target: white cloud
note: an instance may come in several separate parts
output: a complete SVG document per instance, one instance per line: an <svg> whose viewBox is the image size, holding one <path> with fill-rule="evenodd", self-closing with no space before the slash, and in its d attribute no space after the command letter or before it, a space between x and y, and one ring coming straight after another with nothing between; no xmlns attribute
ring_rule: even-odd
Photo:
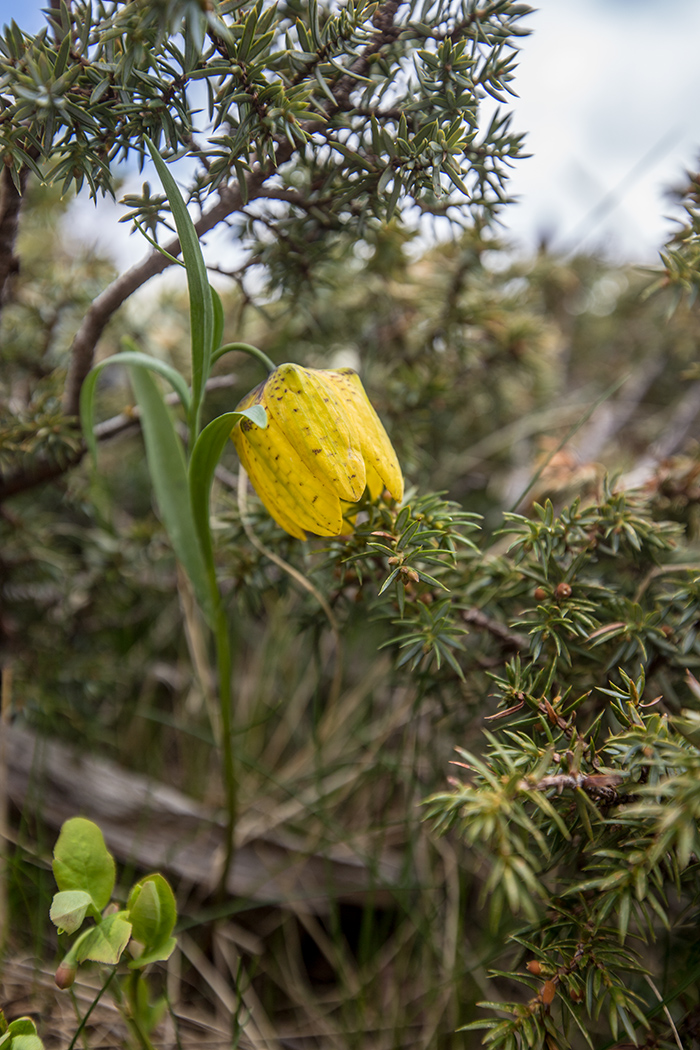
<svg viewBox="0 0 700 1050"><path fill-rule="evenodd" d="M663 195L668 184L677 183L684 168L692 167L700 150L700 110L696 105L698 78L696 54L700 40L700 5L694 0L665 0L663 19L656 4L627 0L543 0L528 22L534 33L523 42L515 85L520 97L515 104L515 127L528 132L527 146L534 158L516 165L510 190L520 196L520 203L504 216L507 227L529 247L544 233L559 247L605 243L616 255L640 260L653 258L670 226L663 218L670 208ZM589 234L582 225L589 217Z"/></svg>
<svg viewBox="0 0 700 1050"><path fill-rule="evenodd" d="M642 261L652 260L672 226L665 218L671 208L663 193L668 186L679 182L685 169L692 169L700 155L700 107L697 102L700 75L697 59L700 42L700 2L692 0L606 0L539 0L539 9L527 20L533 34L521 42L520 64L513 84L520 97L514 101L514 129L528 132L526 148L533 158L516 162L509 187L521 200L501 216L512 237L531 250L545 234L557 248L603 245L616 257ZM112 251L120 267L140 259L146 245L116 221L121 212L110 202L100 203L96 214L92 205L81 201L70 210L71 231ZM25 0L20 12L18 0L0 0L0 24L14 18L31 31L42 25L41 0ZM144 177L133 174L124 192L138 192Z"/></svg>

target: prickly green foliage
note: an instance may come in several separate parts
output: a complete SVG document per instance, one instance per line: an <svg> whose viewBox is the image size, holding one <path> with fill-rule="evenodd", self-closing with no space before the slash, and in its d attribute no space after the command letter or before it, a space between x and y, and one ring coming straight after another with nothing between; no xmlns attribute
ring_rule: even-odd
<svg viewBox="0 0 700 1050"><path fill-rule="evenodd" d="M674 195L684 214L679 228L660 253L661 271L649 287L647 295L663 289L670 289L670 313L685 296L691 305L695 300L700 286L700 178L697 174L689 174L687 183L675 191Z"/></svg>
<svg viewBox="0 0 700 1050"><path fill-rule="evenodd" d="M668 1018L656 1009L659 997L674 996L687 976L688 959L683 926L674 918L678 897L692 916L700 871L697 862L698 750L685 736L698 719L672 719L646 699L643 673L634 681L622 672L622 685L597 692L594 707L586 696L572 700L525 697L516 711L502 712L502 729L487 736L486 754L478 759L458 748L468 770L450 792L432 797L429 810L442 830L456 825L478 855L487 874L483 886L495 925L506 911L529 920L512 937L511 969L500 975L525 985L530 994L513 1003L482 1003L487 1010L510 1014L508 1020L476 1021L469 1027L488 1029L488 1045L547 1046L547 1031L559 1031L558 1046L578 1045L582 1032L599 1039L606 1029L614 1039L621 1032L662 1041L669 1036Z"/></svg>
<svg viewBox="0 0 700 1050"><path fill-rule="evenodd" d="M536 507L534 517L508 515L504 533L516 535L500 568L505 582L508 562L520 575L523 587L493 587L487 609L509 628L526 632L521 651L502 672L490 671L495 690L482 743L460 748L451 789L431 796L428 812L438 830L457 829L472 851L494 931L510 927L511 945L495 978L526 986L516 1000L481 1003L488 1016L467 1026L484 1031L487 1046L569 1047L623 1037L662 1046L674 1034L660 1004L685 984L689 965L697 981L700 963L687 944L684 926L691 918L700 886L698 818L700 803L697 715L678 708L697 703L687 677L698 658L695 638L687 639L688 622L697 618L696 586L700 567L674 566L678 528L655 520L647 501L606 486L598 505L575 504L557 515L551 505ZM696 1005L693 995L675 1023L690 1026ZM685 918L678 921L678 901Z"/></svg>
<svg viewBox="0 0 700 1050"><path fill-rule="evenodd" d="M378 619L389 618L393 625L392 640L383 644L399 647L398 665L427 671L433 664L438 673L444 665L461 678L462 672L454 653L461 649L461 637L465 632L457 610L444 597L449 591L447 580L457 573L462 562L475 556L478 551L469 535L478 527L478 517L435 494L404 500L407 504L397 513L385 505L360 504L360 509L367 511L367 520L356 527L348 543L343 546L334 545L335 558L352 567L351 577L362 583L367 576L374 577L377 594L375 613Z"/></svg>
<svg viewBox="0 0 700 1050"><path fill-rule="evenodd" d="M311 2L290 10L262 2L244 4L227 0L206 11L198 3L172 1L157 5L80 2L52 10L47 27L34 37L11 23L0 42L0 152L18 184L21 170L28 169L67 192L87 184L92 194L116 194L116 166L134 155L143 163L147 136L169 157L191 156L196 163L190 189L200 204L222 186L240 194L240 228L255 259L275 266L275 241L304 255L307 268L314 263L313 243L323 230L328 252L339 232L351 225L354 237L375 220L388 219L405 202L416 201L424 211L446 213L469 197L474 211L489 214L504 200L508 164L521 152L521 137L510 131L507 111L494 114L485 128L479 102L486 93L506 106L526 4L425 1L405 7L392 0L379 4L350 0L338 7ZM166 201L144 184L143 194L125 197L131 218L153 233L168 220ZM261 181L276 171L282 181L274 189L275 209L244 210L261 192Z"/></svg>
<svg viewBox="0 0 700 1050"><path fill-rule="evenodd" d="M70 463L81 444L71 420L66 419L58 400L52 390L37 388L29 404L13 412L4 406L0 407L0 474L21 463L28 464L40 453L49 457L57 463Z"/></svg>
<svg viewBox="0 0 700 1050"><path fill-rule="evenodd" d="M456 694L486 713L488 730L464 748L459 741L451 788L429 798L427 813L438 832L456 834L468 844L468 860L494 940L503 942L492 976L499 999L480 1004L486 1015L466 1027L485 1031L485 1045L504 1048L594 1045L621 1038L667 1046L674 1033L663 1006L681 987L687 999L677 1003L674 1024L692 1031L700 963L690 936L699 891L700 727L696 713L679 711L697 704L700 690L690 672L700 656L696 634L700 565L677 524L656 520L652 498L619 490L606 481L596 501L578 501L557 513L551 504L534 507L532 516L508 514L501 534L474 548L474 517L438 497L407 498L407 507L364 505L367 516L346 545L330 548L335 561L348 567L335 598L336 613L369 591L375 619L384 620L385 648L394 654L396 673L415 683L419 697ZM508 649L518 653L498 669Z"/></svg>
<svg viewBox="0 0 700 1050"><path fill-rule="evenodd" d="M606 486L599 503L583 507L579 501L556 516L552 505L535 506L535 517L507 514L503 534L516 534L506 556L478 551L470 534L477 526L477 517L434 495L415 500L393 517L389 510L371 509L367 522L357 528L344 554L361 581L371 572L377 584L379 615L393 619L404 662L413 668L446 662L460 677L465 666L472 667L476 653L463 637L471 606L476 604L484 614L493 616L491 627L520 647L527 643L534 671L546 664L549 677L582 689L604 683L604 675L634 659L645 665L661 656L675 667L687 667L688 653L672 642L676 622L681 630L689 618L686 609L680 609L676 588L687 581L687 570L673 571L672 558L680 526L653 521L648 504L634 495L619 493ZM466 655L455 663L454 651L464 648Z"/></svg>
<svg viewBox="0 0 700 1050"><path fill-rule="evenodd" d="M481 1003L482 1021L472 1010L469 1030L485 1030L486 1045L505 1048L598 1045L622 1038L666 1047L675 1036L663 1003L674 1001L673 1023L681 1033L693 1031L700 965L692 933L699 890L700 724L694 712L700 690L690 672L699 657L696 633L700 565L677 524L656 520L653 497L619 490L605 482L596 500L578 501L557 513L552 505L534 506L532 516L508 514L500 535L473 546L474 517L438 497L407 498L408 507L364 505L367 517L344 547L331 545L332 560L347 568L334 598L337 615L366 595L385 632L384 648L394 655L397 676L417 687L419 698L460 695L487 717L488 730L463 747L459 739L451 787L430 797L426 812L438 831L462 837L468 847L467 866L480 892L479 907L487 914L494 943L492 980L499 997Z"/></svg>

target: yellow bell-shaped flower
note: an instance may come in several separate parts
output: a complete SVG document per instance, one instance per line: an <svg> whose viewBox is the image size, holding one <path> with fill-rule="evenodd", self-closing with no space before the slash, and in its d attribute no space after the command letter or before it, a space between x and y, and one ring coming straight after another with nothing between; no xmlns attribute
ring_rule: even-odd
<svg viewBox="0 0 700 1050"><path fill-rule="evenodd" d="M263 430L245 418L234 426L231 435L240 459L258 495L273 518L292 536L304 540L307 532L321 536L338 536L344 527L342 502L358 502L367 485L374 499L386 488L397 501L403 497L403 480L396 454L382 425L368 399L358 375L352 369L328 370L307 369L288 362L277 367L260 386L251 391L237 406L241 410L259 402L267 412L268 426Z"/></svg>

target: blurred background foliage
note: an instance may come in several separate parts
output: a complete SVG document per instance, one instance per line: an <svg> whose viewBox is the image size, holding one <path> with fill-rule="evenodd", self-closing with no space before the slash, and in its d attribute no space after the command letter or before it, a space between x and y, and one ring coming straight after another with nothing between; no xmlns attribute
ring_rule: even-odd
<svg viewBox="0 0 700 1050"><path fill-rule="evenodd" d="M222 4L239 49L255 44L274 71L255 65L270 108L243 105L227 121L191 191L199 204L226 179L250 179L243 138L266 158L273 140L300 146L299 120L328 121L327 138L286 166L269 199L240 205L229 231L247 250L240 269L211 268L225 308L224 340L253 342L279 363L356 368L397 449L410 488L403 508L362 503L352 537L300 544L279 531L252 493L240 493L233 448L222 458L212 504L220 576L229 607L235 654L236 744L241 770L240 848L273 833L292 853L320 857L330 873L321 904L291 889L284 900L242 896L222 907L206 882L174 880L182 922L175 967L164 977L179 1045L259 1046L408 1048L474 1045L458 1028L488 1015L493 1046L558 1048L638 1039L650 1047L697 1046L700 1021L697 942L700 595L697 550L700 459L698 445L697 179L678 194L688 219L653 273L586 255L521 257L493 220L504 197L504 164L521 146L506 124L490 124L482 167L472 139L447 141L455 114L472 128L475 80L497 99L512 75L512 55L499 44L517 29L525 5L495 2L472 70L447 4L432 5L450 30L387 36L370 85L354 101L332 57L365 55L372 29L329 17L311 4L289 4L281 14L303 56L275 58L263 5ZM227 43L218 16L197 4L130 5L106 88L81 69L109 128L115 113L101 99L135 76L153 106L116 125L108 156L68 150L46 186L28 174L16 252L22 263L3 305L0 401L0 638L4 721L117 763L125 775L147 774L218 812L223 803L208 641L155 511L127 377L114 368L100 383L99 470L81 461L81 438L62 401L74 337L96 298L117 276L109 260L67 239L65 190L83 178L109 188L130 135L157 131L173 149L191 147L191 110L164 114L149 54L183 18L188 44L158 76L199 76ZM57 949L49 929L47 861L54 836L38 777L30 801L11 810L3 879L5 997L41 1003L47 1045L64 1045L71 1028L39 976ZM154 292L146 286L112 317L99 341L100 358L118 351L124 338L181 369L186 365L188 311L185 287L172 281ZM367 110L391 103L392 70L423 41L420 102L407 130L390 106L374 138ZM207 399L212 415L231 409L262 377L255 361L227 354ZM124 203L150 232L162 232L163 200L147 188ZM335 861L365 871L371 888L352 893L333 883ZM453 159L459 153L469 174L473 203L463 209ZM220 106L233 106L239 84L222 74ZM420 201L421 220L402 209L398 191ZM30 75L5 55L6 76ZM9 151L20 166L38 159Z"/></svg>
<svg viewBox="0 0 700 1050"><path fill-rule="evenodd" d="M485 969L502 956L510 899L491 922L478 904L485 864L453 834L438 840L421 821L420 802L444 788L455 746L479 749L483 719L542 691L542 673L561 695L584 696L624 668L645 668L670 712L699 705L683 674L698 664L696 571L658 576L633 605L658 556L694 566L698 502L694 364L698 324L696 307L684 301L671 315L663 293L644 298L650 275L590 257L516 256L502 240L473 231L432 247L390 223L358 255L351 244L302 289L255 303L222 285L228 337L254 342L276 360L358 368L397 449L411 488L412 516L435 524L458 554L426 562L419 532L405 547L406 556L450 590L405 578L403 620L393 585L378 598L388 563L373 534L396 526L388 510L372 509L352 541L299 544L281 532L250 493L242 515L232 450L223 459L215 496L217 554L235 635L238 751L243 765L243 824L284 828L314 848L352 850L372 865L388 848L401 856L401 876L380 908L335 903L321 926L290 933L290 912L238 901L236 918L265 943L248 962L272 1025L353 1046L358 1027L382 1047L464 1044L454 1028L479 1016L474 1000L494 997ZM2 518L2 630L5 667L12 670L12 712L22 723L162 780L214 805L221 803L204 643L152 503L138 430L101 441L98 476L85 464L4 504ZM16 411L2 438L8 461L76 440L57 406L72 329L81 310L111 276L109 263L65 242L56 192L32 186L18 246L24 263L5 313L4 397ZM106 356L126 334L142 348L180 365L187 314L186 291L174 285L114 317L102 346ZM219 366L224 386L210 394L211 414L231 408L260 378L256 363L229 355ZM37 927L37 898L25 888L41 875L21 854L13 869L25 892L15 895L11 944L16 950L26 929ZM116 418L131 398L119 375L102 388L102 417ZM585 508L575 551L554 515L580 496ZM634 478L640 471L646 494L627 499L604 495L605 476ZM264 547L295 567L328 599L334 625L315 598L266 555ZM531 537L514 557L500 533L508 509L521 512L512 525ZM601 519L631 521L638 544L603 537ZM584 639L607 621L619 624L595 646ZM547 524L565 546L540 550ZM40 952L51 952L49 931L38 922ZM543 520L531 508L549 499L554 507ZM190 901L190 921L201 922L201 900ZM458 509L483 516L480 532ZM545 1027L525 1044L546 1045ZM574 649L552 669L551 653ZM422 494L438 490L455 506ZM602 532L595 556L589 538Z"/></svg>
<svg viewBox="0 0 700 1050"><path fill-rule="evenodd" d="M398 226L378 230L373 246L358 258L352 246L302 292L261 304L243 301L240 291L221 289L228 324L223 339L253 341L276 361L299 360L312 367L356 366L395 444L407 478L418 492L439 491L484 518L480 547L502 523L503 509L524 509L551 496L558 508L580 493L597 493L604 475L631 475L657 444L675 443L651 480L656 505L696 535L694 419L676 433L678 407L693 396L698 323L694 308L686 303L671 314L662 294L644 298L650 275L635 268L611 268L602 258L552 258L544 248L534 259L519 259L499 240L475 234L423 249ZM158 659L180 649L175 568L153 513L139 435L132 430L102 443L98 487L86 466L5 506L3 554L4 635L34 718L59 708L89 734L111 709L110 726L131 720L136 677L151 644ZM60 413L59 400L72 333L80 313L114 274L107 262L66 243L60 222L64 206L53 191L34 186L25 210L19 250L24 264L12 300L4 309L5 405L24 412L6 423L1 437L5 465L49 448L58 456L77 441ZM181 367L187 316L186 290L176 286L123 311L110 325L100 355L115 353L125 334L147 351ZM223 482L219 488L222 569L230 576L232 599L248 612L262 614L266 590L289 589L289 580L244 540L234 491ZM229 355L218 368L226 386L210 393L212 415L230 409L260 378L257 363ZM294 561L304 552L267 522L252 494L249 498L263 540ZM130 400L124 376L103 385L103 415L116 417ZM87 705L70 692L72 680L79 695L87 682L91 696ZM108 581L109 607L95 599ZM324 557L313 555L314 570L323 573ZM83 663L92 652L102 672ZM525 494L528 483L544 464L533 490ZM225 466L235 472L235 456L230 449ZM60 661L59 689L52 657Z"/></svg>

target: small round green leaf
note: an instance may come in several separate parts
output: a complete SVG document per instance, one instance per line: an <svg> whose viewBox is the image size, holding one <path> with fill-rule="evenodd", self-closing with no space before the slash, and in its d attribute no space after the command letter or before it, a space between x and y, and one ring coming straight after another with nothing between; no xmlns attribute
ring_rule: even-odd
<svg viewBox="0 0 700 1050"><path fill-rule="evenodd" d="M24 1035L37 1035L37 1030L34 1021L28 1017L20 1017L9 1023L7 1031L11 1036Z"/></svg>
<svg viewBox="0 0 700 1050"><path fill-rule="evenodd" d="M118 962L131 936L132 925L123 918L123 913L116 913L106 917L96 926L88 931L81 943L76 954L76 961L80 963L87 960L113 965Z"/></svg>
<svg viewBox="0 0 700 1050"><path fill-rule="evenodd" d="M89 894L99 912L109 903L114 886L116 872L114 859L107 850L102 833L96 824L84 818L78 817L66 821L62 827L54 852L53 871L59 890L80 890Z"/></svg>
<svg viewBox="0 0 700 1050"><path fill-rule="evenodd" d="M87 912L93 903L91 895L83 890L61 891L54 896L50 911L50 917L60 933L72 934L80 928Z"/></svg>
<svg viewBox="0 0 700 1050"><path fill-rule="evenodd" d="M135 885L130 894L127 906L132 927L132 937L143 945L146 951L159 947L171 937L177 916L176 902L172 889L162 874L156 873L145 878Z"/></svg>
<svg viewBox="0 0 700 1050"><path fill-rule="evenodd" d="M29 1034L25 1035L19 1035L14 1037L10 1045L12 1050L44 1050L44 1044L37 1034Z"/></svg>
<svg viewBox="0 0 700 1050"><path fill-rule="evenodd" d="M33 1020L28 1017L21 1017L14 1020L7 1026L7 1030L0 1040L0 1048L5 1047L9 1050L44 1050L43 1041L38 1037L36 1026Z"/></svg>

